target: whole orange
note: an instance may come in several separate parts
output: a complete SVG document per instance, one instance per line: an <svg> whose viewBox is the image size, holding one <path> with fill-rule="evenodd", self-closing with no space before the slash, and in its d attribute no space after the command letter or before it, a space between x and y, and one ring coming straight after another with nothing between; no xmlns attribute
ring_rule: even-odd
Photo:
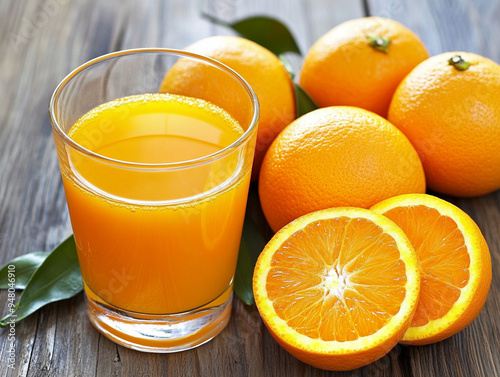
<svg viewBox="0 0 500 377"><path fill-rule="evenodd" d="M429 57L426 48L416 35L398 22L388 19L376 17L369 17L347 21L332 29L318 40L312 47L305 58L300 77L300 84L319 106L345 105L361 107L386 117L392 96L401 80L418 64Z"/></svg>
<svg viewBox="0 0 500 377"><path fill-rule="evenodd" d="M389 120L408 137L415 147L421 158L429 188L438 192L454 196L469 197L488 193L500 188L500 66L487 58L472 53L458 52L447 52L433 57L418 65L402 82L396 91L389 110Z"/></svg>
<svg viewBox="0 0 500 377"><path fill-rule="evenodd" d="M285 126L295 119L295 107L294 86L289 74L277 56L265 48L245 38L230 36L213 36L198 41L186 47L187 51L210 57L232 68L246 80L255 92L260 106L260 114L252 175L252 179L257 178L262 160L269 146L274 139ZM162 85L160 91L166 91L184 95L199 96L225 108L239 121L241 109L235 88L229 86L227 80L205 65L189 63L181 60L168 72ZM199 85L201 77L205 85Z"/></svg>
<svg viewBox="0 0 500 377"><path fill-rule="evenodd" d="M270 226L275 231L300 216L317 210L340 206L368 208L384 199L405 193L425 193L425 179L423 169L417 153L407 138L398 129L385 119L373 113L360 108L339 106L319 109L298 118L283 130L269 148L262 165L259 182L259 194L263 211Z"/></svg>

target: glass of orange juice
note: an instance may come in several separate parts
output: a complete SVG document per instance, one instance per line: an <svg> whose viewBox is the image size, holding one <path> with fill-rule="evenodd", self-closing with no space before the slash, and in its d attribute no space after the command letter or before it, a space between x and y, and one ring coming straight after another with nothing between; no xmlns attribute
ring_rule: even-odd
<svg viewBox="0 0 500 377"><path fill-rule="evenodd" d="M90 61L69 74L57 87L50 102L50 113L56 147L84 284L88 316L95 327L110 339L126 347L149 352L176 352L196 347L210 340L224 328L230 318L233 283L250 179L259 109L255 93L237 73L217 61L187 52L165 49L138 49L113 53Z"/></svg>

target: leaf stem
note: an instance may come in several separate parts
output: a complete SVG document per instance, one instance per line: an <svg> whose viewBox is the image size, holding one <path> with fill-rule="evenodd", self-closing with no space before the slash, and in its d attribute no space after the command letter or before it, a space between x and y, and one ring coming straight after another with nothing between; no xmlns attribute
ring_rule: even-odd
<svg viewBox="0 0 500 377"><path fill-rule="evenodd" d="M376 50L384 53L388 53L388 48L391 42L392 41L388 38L379 36L371 35L367 35L367 37L369 41L369 45Z"/></svg>
<svg viewBox="0 0 500 377"><path fill-rule="evenodd" d="M470 62L466 61L459 55L454 55L448 60L448 64L453 66L456 69L460 71L464 71L468 69L470 65Z"/></svg>

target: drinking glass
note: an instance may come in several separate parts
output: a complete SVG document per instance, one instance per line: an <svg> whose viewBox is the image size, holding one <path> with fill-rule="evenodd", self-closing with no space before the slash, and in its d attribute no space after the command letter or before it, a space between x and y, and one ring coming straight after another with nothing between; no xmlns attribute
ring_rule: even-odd
<svg viewBox="0 0 500 377"><path fill-rule="evenodd" d="M255 144L259 109L255 93L242 77L226 66L212 59L184 51L168 49L136 49L112 53L87 62L68 75L54 91L49 108L56 148L84 284L88 317L98 330L116 343L137 350L151 352L176 352L196 347L210 340L224 328L230 318L232 298L232 287L243 223ZM71 136L71 128L82 116L98 106L120 98L156 92L160 91L209 101L227 111L243 128L241 136L229 145L211 154L185 161L145 163L114 159L98 153L92 149L120 127L120 121L103 116L98 126L88 130L85 138L77 143ZM183 86L183 73L189 75L192 84ZM181 119L171 127L186 129ZM123 106L121 117L126 118L128 114L127 106ZM177 85L165 85L165 80L177 81Z"/></svg>

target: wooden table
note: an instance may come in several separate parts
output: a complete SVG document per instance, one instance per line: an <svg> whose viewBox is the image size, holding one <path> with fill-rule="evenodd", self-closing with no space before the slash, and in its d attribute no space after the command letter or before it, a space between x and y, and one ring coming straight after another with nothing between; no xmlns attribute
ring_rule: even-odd
<svg viewBox="0 0 500 377"><path fill-rule="evenodd" d="M0 198L0 261L2 265L15 256L37 250L50 250L71 232L47 109L51 93L62 78L73 69L92 58L116 50L139 47L166 47L179 48L204 37L216 34L232 34L228 30L211 24L199 16L203 11L229 21L256 14L264 14L278 17L290 26L304 54L317 38L342 21L368 15L384 16L401 21L420 36L432 54L454 50L463 50L478 53L500 62L500 0L446 0L219 0L209 1L181 0L80 0L0 0ZM437 344L420 347L397 346L384 358L362 369L344 373L324 372L301 363L279 347L266 330L255 307L248 307L236 298L232 318L226 329L210 343L191 351L168 355L139 353L116 345L99 334L86 319L83 295L48 306L16 326L16 359L14 371L7 367L7 330L0 330L0 376L323 376L500 376L500 257L500 190L487 196L467 200L448 198L472 216L483 231L491 250L493 266L493 282L486 305L478 318L462 332ZM0 311L6 312L6 291L0 292Z"/></svg>

